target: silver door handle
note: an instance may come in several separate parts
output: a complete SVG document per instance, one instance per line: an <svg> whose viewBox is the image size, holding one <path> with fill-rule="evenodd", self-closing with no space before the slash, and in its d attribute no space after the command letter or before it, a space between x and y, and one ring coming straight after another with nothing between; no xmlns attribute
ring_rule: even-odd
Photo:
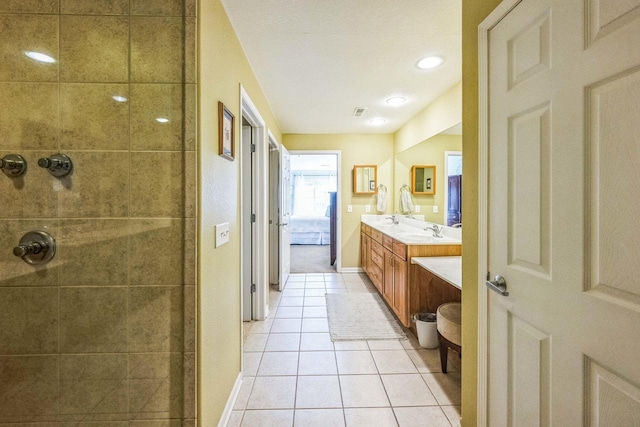
<svg viewBox="0 0 640 427"><path fill-rule="evenodd" d="M500 275L496 275L493 281L486 280L486 286L490 289L504 296L509 296L509 292L507 290L507 284L505 278Z"/></svg>
<svg viewBox="0 0 640 427"><path fill-rule="evenodd" d="M276 225L281 226L285 226L289 224L287 223L279 223Z"/></svg>

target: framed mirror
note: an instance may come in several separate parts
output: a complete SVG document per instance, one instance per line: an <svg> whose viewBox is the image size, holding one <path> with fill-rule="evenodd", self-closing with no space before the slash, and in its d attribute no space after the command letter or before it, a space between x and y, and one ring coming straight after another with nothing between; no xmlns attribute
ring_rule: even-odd
<svg viewBox="0 0 640 427"><path fill-rule="evenodd" d="M356 194L372 194L376 192L377 186L377 165L354 165L353 172L353 192Z"/></svg>
<svg viewBox="0 0 640 427"><path fill-rule="evenodd" d="M411 185L413 194L422 195L434 195L436 188L436 165L413 165L412 170Z"/></svg>

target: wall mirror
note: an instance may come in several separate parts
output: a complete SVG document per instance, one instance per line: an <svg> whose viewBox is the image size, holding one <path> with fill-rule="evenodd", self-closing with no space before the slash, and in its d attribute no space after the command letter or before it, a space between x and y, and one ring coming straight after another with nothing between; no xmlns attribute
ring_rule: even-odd
<svg viewBox="0 0 640 427"><path fill-rule="evenodd" d="M434 195L436 188L436 165L413 165L411 175L412 193L420 195Z"/></svg>
<svg viewBox="0 0 640 427"><path fill-rule="evenodd" d="M353 192L356 194L371 194L376 192L377 184L377 165L354 165L353 172Z"/></svg>

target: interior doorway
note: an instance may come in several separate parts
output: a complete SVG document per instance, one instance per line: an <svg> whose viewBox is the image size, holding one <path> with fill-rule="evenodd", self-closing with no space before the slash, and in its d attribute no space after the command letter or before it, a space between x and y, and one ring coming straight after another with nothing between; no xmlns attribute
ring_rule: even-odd
<svg viewBox="0 0 640 427"><path fill-rule="evenodd" d="M339 271L339 233L340 223L338 215L339 209L339 173L340 153L336 151L296 151L291 153L291 218L290 222L291 250L291 273L327 273Z"/></svg>
<svg viewBox="0 0 640 427"><path fill-rule="evenodd" d="M462 215L462 151L445 151L445 180L444 198L446 205L446 215L445 220L447 226L452 226L461 227L463 218Z"/></svg>

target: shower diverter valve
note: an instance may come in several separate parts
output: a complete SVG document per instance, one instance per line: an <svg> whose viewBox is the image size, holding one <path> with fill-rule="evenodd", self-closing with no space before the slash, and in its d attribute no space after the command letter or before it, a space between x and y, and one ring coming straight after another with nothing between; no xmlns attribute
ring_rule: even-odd
<svg viewBox="0 0 640 427"><path fill-rule="evenodd" d="M27 263L31 265L40 265L48 263L54 256L56 252L56 246L55 239L48 233L44 231L31 231L22 236L18 246L14 247L13 252L14 255L22 258Z"/></svg>

